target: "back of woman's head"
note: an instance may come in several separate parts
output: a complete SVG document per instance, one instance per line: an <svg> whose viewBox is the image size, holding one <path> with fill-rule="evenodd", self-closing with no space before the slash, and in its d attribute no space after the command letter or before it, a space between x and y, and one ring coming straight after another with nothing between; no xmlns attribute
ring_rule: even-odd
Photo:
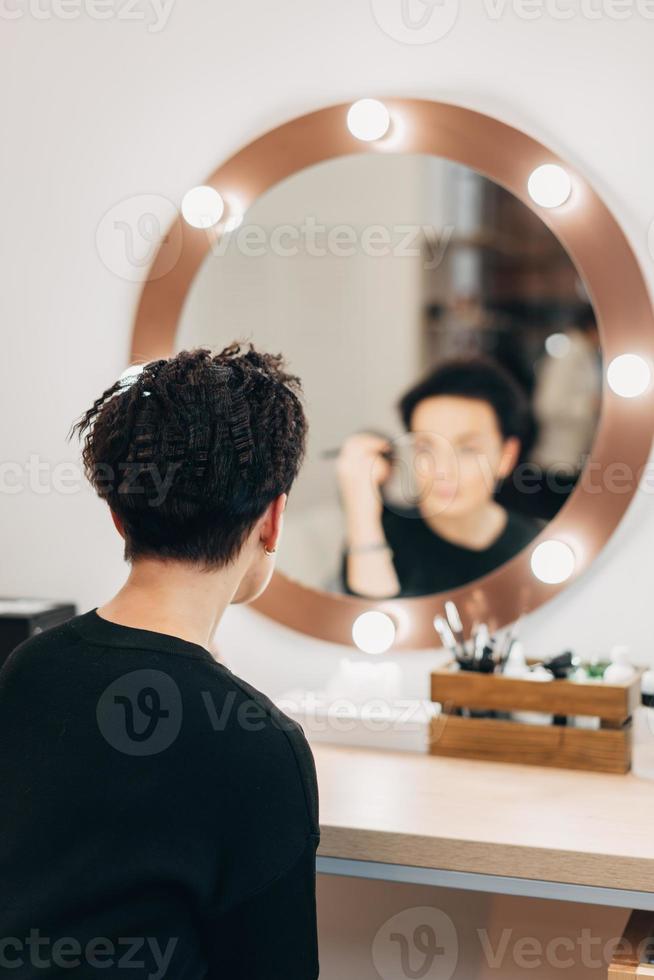
<svg viewBox="0 0 654 980"><path fill-rule="evenodd" d="M147 557L191 562L207 570L219 568L236 558L249 532L274 498L289 491L301 466L305 451L307 424L302 405L300 379L286 372L283 356L257 352L252 345L232 344L215 355L204 347L146 364L138 374L107 389L71 430L85 437L82 456L86 477L120 520L125 537L125 559Z"/></svg>

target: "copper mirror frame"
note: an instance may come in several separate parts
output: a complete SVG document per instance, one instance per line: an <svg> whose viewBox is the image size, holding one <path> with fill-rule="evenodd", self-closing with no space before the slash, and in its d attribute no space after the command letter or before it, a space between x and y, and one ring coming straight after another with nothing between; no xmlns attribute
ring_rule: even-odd
<svg viewBox="0 0 654 980"><path fill-rule="evenodd" d="M597 315L604 367L617 355L634 352L654 364L654 318L647 287L636 259L618 223L584 177L533 138L493 118L453 105L418 99L382 98L393 120L388 134L378 141L362 142L350 133L345 120L351 103L330 106L289 121L255 140L218 167L206 182L220 192L226 203L244 213L253 201L280 181L309 166L344 155L366 153L405 153L437 155L464 164L508 189L538 215L564 245L585 283ZM609 539L634 496L648 459L654 430L654 385L638 398L619 398L604 381L601 415L590 458L570 499L529 548L495 571L463 588L426 597L377 601L308 589L276 570L268 590L253 604L259 612L294 630L337 644L352 645L352 625L359 614L373 609L388 613L396 623L395 649L415 649L437 646L433 620L449 597L457 603L466 628L475 619L483 619L497 628L540 606L579 578ZM215 240L216 229L196 230L178 217L159 247L142 292L134 324L130 364L172 355L179 317L191 283ZM565 583L544 585L531 573L530 558L534 547L544 539L566 541L576 556L575 572ZM545 162L563 165L573 181L572 195L564 205L549 210L536 205L526 192L530 172Z"/></svg>

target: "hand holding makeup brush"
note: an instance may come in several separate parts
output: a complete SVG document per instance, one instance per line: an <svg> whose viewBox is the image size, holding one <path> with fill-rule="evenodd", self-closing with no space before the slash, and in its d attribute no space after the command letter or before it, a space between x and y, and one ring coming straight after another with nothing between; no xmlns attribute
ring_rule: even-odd
<svg viewBox="0 0 654 980"><path fill-rule="evenodd" d="M390 443L386 438L369 433L356 433L345 441L337 460L337 473L345 515L347 542L346 574L348 587L357 594L378 598L396 596L400 588L390 548L387 543L382 522L383 502L380 487L390 476L391 464L386 454L392 449Z"/></svg>
<svg viewBox="0 0 654 980"><path fill-rule="evenodd" d="M390 476L391 466L388 456L392 448L389 440L379 435L364 432L351 435L345 441L339 453L336 465L338 480L346 512L351 510L357 515L366 517L381 515L382 509L381 486Z"/></svg>

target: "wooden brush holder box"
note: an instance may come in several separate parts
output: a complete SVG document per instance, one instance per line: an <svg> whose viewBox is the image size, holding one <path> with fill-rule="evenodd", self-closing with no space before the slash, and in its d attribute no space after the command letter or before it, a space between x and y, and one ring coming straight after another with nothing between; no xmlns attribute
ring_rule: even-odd
<svg viewBox="0 0 654 980"><path fill-rule="evenodd" d="M580 683L567 680L543 682L510 678L503 675L443 668L431 674L431 700L441 704L442 712L431 721L430 754L452 757L614 773L627 773L631 767L632 739L632 716L640 701L641 673L626 685L612 685L601 682ZM535 713L552 717L552 724L534 724L494 717L468 717L462 713L467 710L472 713ZM574 727L561 722L579 716L601 719L599 728Z"/></svg>

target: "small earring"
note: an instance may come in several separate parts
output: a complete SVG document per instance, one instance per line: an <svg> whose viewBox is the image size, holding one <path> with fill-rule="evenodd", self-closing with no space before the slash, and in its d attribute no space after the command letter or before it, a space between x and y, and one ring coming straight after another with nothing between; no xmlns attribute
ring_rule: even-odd
<svg viewBox="0 0 654 980"><path fill-rule="evenodd" d="M264 552L267 556L271 556L276 553L276 548L270 549L269 549L264 544Z"/></svg>

